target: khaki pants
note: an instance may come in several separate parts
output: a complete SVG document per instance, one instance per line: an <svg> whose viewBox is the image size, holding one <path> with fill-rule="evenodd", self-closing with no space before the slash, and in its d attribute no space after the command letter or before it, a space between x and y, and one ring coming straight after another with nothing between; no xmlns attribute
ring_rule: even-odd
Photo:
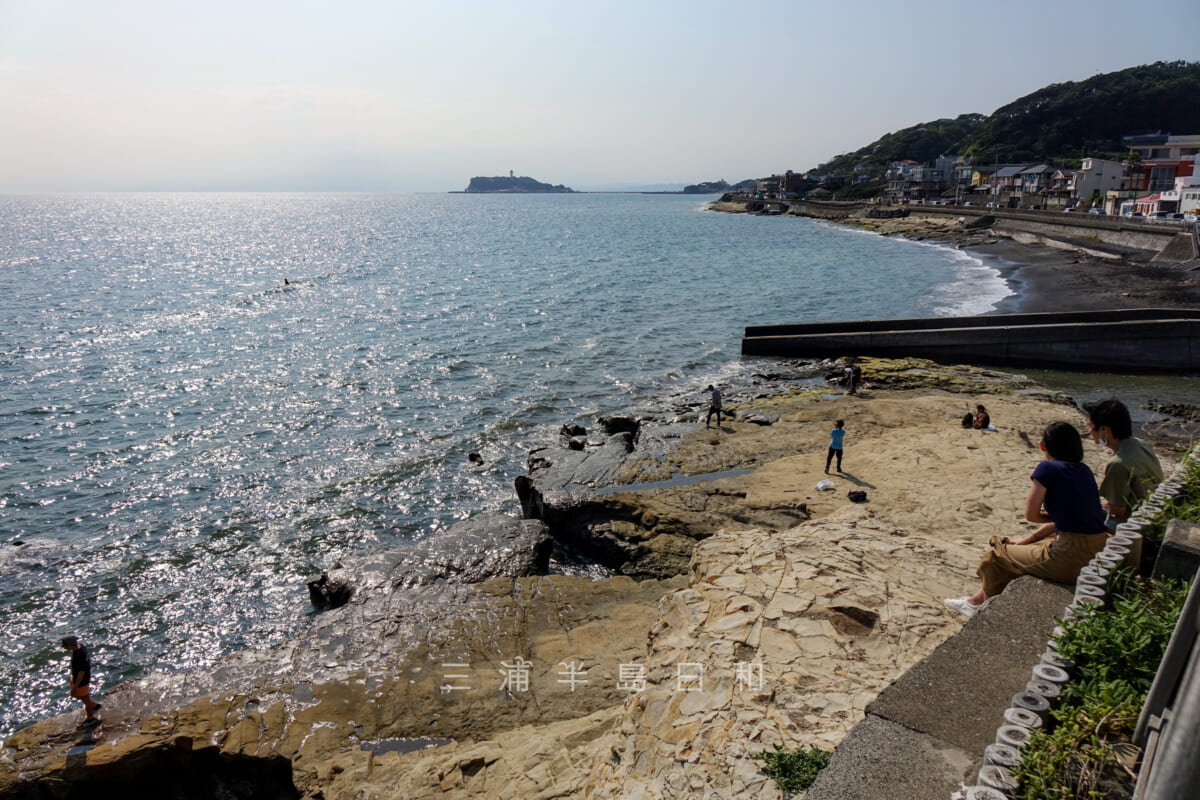
<svg viewBox="0 0 1200 800"><path fill-rule="evenodd" d="M989 598L1001 593L1008 583L1022 575L1031 575L1060 583L1074 583L1081 569L1104 547L1108 539L1106 534L1082 534L1059 532L1053 536L1028 545L1009 545L1006 539L998 536L991 537L988 550L982 558L976 574L982 579L984 592Z"/></svg>

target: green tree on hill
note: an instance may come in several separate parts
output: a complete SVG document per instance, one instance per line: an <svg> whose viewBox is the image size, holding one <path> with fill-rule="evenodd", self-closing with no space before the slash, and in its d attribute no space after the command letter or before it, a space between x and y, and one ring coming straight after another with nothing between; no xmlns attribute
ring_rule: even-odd
<svg viewBox="0 0 1200 800"><path fill-rule="evenodd" d="M839 156L816 168L817 173L847 177L866 174L880 179L890 162L908 159L926 164L941 154L969 155L978 164L1009 163L1028 161L1073 162L1087 155L1123 158L1127 148L1122 138L1138 131L1160 131L1178 134L1200 133L1200 62L1174 61L1138 66L1080 81L1052 84L1002 107L989 116L970 114L929 122L887 134L859 150Z"/></svg>

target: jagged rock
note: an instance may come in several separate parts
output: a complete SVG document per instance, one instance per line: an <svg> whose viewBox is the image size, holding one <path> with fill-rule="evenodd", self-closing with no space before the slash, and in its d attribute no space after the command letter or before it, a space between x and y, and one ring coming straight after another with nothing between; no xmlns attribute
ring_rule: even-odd
<svg viewBox="0 0 1200 800"><path fill-rule="evenodd" d="M307 583L311 603L317 611L339 608L347 603L353 594L354 589L349 577L343 570L338 569L331 575L327 572L322 572L319 578Z"/></svg>
<svg viewBox="0 0 1200 800"><path fill-rule="evenodd" d="M573 436L568 441L568 449L576 451L584 451L588 441L586 436Z"/></svg>
<svg viewBox="0 0 1200 800"><path fill-rule="evenodd" d="M605 432L609 436L626 432L630 433L636 438L640 428L640 423L636 418L625 416L601 416L597 421Z"/></svg>
<svg viewBox="0 0 1200 800"><path fill-rule="evenodd" d="M392 587L403 588L426 585L441 580L451 583L480 583L497 577L519 577L546 573L552 548L552 541L546 525L538 520L516 518L496 511L477 515L454 524L443 534L420 543L408 551L401 551L386 575Z"/></svg>
<svg viewBox="0 0 1200 800"><path fill-rule="evenodd" d="M312 604L319 611L338 608L348 603L356 592L370 594L429 585L440 581L452 584L479 583L495 578L544 574L548 568L553 543L545 523L530 519L520 519L496 512L487 512L453 524L444 534L402 549L379 553L360 559L345 559L335 569L308 583Z"/></svg>
<svg viewBox="0 0 1200 800"><path fill-rule="evenodd" d="M0 765L0 798L70 798L86 787L90 796L234 797L377 798L462 796L464 785L478 798L518 796L484 787L488 779L532 786L567 778L546 757L570 749L580 756L575 781L582 787L588 762L579 749L602 735L628 693L618 688L619 665L641 659L658 598L685 581L636 583L625 577L596 582L581 577L550 576L494 580L482 585L431 584L419 588L356 592L351 602L318 617L294 639L268 651L236 653L207 670L185 674L158 673L106 690L102 741L74 730L81 711L34 724L8 739ZM372 764L385 768L403 758L394 752L376 756L361 745L422 737L462 742L405 757L434 757L437 769L412 774L420 794L394 788L405 769L373 778ZM508 668L519 656L530 662L527 690L500 690ZM525 728L526 735L509 746L472 744ZM571 691L560 684L567 663L576 663L582 681ZM528 727L551 725L545 738Z"/></svg>
<svg viewBox="0 0 1200 800"><path fill-rule="evenodd" d="M586 436L587 432L585 428L575 423L565 423L560 430L560 435L569 439L581 436Z"/></svg>
<svg viewBox="0 0 1200 800"><path fill-rule="evenodd" d="M1167 403L1151 400L1143 405L1146 409L1160 413L1180 419L1191 421L1200 421L1200 406L1186 403Z"/></svg>

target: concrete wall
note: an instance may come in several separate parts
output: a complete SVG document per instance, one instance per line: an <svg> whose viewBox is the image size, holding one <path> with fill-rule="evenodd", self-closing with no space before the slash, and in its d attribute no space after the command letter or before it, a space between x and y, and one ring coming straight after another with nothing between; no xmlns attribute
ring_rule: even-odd
<svg viewBox="0 0 1200 800"><path fill-rule="evenodd" d="M917 205L907 207L912 215L932 217L972 218L990 215L996 218L994 228L998 233L1010 235L1012 231L1023 231L1040 235L1082 238L1091 237L1101 242L1122 247L1161 253L1178 234L1191 229L1185 223L1134 221L1120 216L1082 214L1048 211L989 209L970 206L945 206ZM790 201L791 213L830 219L842 219L862 213L870 206L866 203L846 202Z"/></svg>
<svg viewBox="0 0 1200 800"><path fill-rule="evenodd" d="M1125 318L1120 312L1109 312L1107 321L1083 321L1068 315L999 315L987 317L884 321L748 328L742 343L742 354L818 358L852 355L926 358L944 363L966 363L1079 370L1200 373L1200 312L1141 310ZM1049 324L1037 317L1061 318Z"/></svg>

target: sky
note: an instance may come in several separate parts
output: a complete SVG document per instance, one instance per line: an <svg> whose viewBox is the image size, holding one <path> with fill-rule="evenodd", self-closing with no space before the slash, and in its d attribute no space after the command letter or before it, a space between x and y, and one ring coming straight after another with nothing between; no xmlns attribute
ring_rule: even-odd
<svg viewBox="0 0 1200 800"><path fill-rule="evenodd" d="M439 192L464 189L471 177L514 173L580 189L741 179L810 168L911 124L973 112L986 114L1047 84L1077 80L1143 63L1200 59L1195 0L1161 0L1149 6L1104 0L1008 0L986 3L969 0L726 2L656 0L468 2L464 0L286 2L46 0L0 0L0 191L364 191Z"/></svg>

